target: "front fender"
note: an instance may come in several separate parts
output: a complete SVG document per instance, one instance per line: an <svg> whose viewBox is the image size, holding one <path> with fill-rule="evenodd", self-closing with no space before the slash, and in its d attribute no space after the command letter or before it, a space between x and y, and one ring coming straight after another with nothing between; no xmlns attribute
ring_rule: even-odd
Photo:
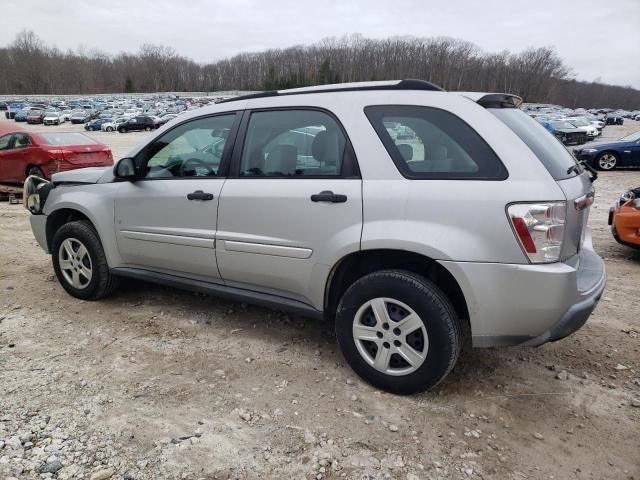
<svg viewBox="0 0 640 480"><path fill-rule="evenodd" d="M44 208L44 213L50 220L55 213L65 209L76 211L87 217L96 230L103 245L108 264L112 268L118 266L123 263L118 251L117 246L114 223L115 194L120 184L114 183L101 184L73 185L60 185L51 191ZM46 238L49 243L51 238Z"/></svg>

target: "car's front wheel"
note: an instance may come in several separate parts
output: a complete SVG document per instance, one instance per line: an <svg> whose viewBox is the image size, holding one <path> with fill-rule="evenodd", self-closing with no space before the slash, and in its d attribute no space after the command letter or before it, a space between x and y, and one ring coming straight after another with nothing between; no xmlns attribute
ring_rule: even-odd
<svg viewBox="0 0 640 480"><path fill-rule="evenodd" d="M618 159L615 153L609 152L604 152L598 156L596 160L596 164L597 168L601 169L606 171L615 169L618 164Z"/></svg>
<svg viewBox="0 0 640 480"><path fill-rule="evenodd" d="M111 127L107 127L106 130L108 132L112 132L113 130L113 128Z"/></svg>
<svg viewBox="0 0 640 480"><path fill-rule="evenodd" d="M336 330L338 342L347 361L357 374L375 386L394 393L409 394L426 390L438 384L451 370L457 361L462 344L462 332L460 322L450 301L440 289L426 278L411 272L400 270L384 270L367 275L350 286L341 300L336 313Z"/></svg>
<svg viewBox="0 0 640 480"><path fill-rule="evenodd" d="M110 272L102 245L97 233L88 221L74 221L64 225L58 229L54 235L51 250L54 270L59 281L65 290L72 296L85 300L96 300L110 295L117 286L117 279Z"/></svg>

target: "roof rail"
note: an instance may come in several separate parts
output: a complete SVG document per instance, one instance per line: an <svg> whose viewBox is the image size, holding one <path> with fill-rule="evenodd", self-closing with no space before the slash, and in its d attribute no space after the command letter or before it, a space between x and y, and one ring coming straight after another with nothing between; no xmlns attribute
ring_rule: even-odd
<svg viewBox="0 0 640 480"><path fill-rule="evenodd" d="M233 98L223 100L217 103L226 103L235 101L281 96L303 94L337 92L360 91L399 90L445 91L442 88L430 82L414 79L407 79L405 80L384 81L370 82L358 82L338 84L322 85L282 90L275 90L240 96Z"/></svg>

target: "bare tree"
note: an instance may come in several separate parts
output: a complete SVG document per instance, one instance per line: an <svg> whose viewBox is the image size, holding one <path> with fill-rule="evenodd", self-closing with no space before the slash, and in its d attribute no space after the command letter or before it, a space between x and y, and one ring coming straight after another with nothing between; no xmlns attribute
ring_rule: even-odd
<svg viewBox="0 0 640 480"><path fill-rule="evenodd" d="M258 53L244 53L212 63L201 65L177 53L173 48L161 45L145 44L134 54L124 52L114 56L96 50L84 48L64 52L44 44L32 31L21 31L10 45L0 49L0 94L49 94L184 91L247 90L279 89L326 83L411 78L428 80L450 90L500 91L518 94L527 101L555 103L570 106L640 109L640 91L631 88L607 85L600 82L579 82L572 79L570 70L552 48L531 48L519 53L505 51L497 53L485 52L472 43L448 37L392 37L385 39L369 39L358 34L327 38L311 45L268 50Z"/></svg>

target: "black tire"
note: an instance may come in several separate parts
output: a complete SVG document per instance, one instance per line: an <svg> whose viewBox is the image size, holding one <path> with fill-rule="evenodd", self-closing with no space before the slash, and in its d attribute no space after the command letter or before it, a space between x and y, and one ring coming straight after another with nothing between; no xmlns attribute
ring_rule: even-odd
<svg viewBox="0 0 640 480"><path fill-rule="evenodd" d="M147 132L151 131L151 128L149 127L145 127L145 129L143 129Z"/></svg>
<svg viewBox="0 0 640 480"><path fill-rule="evenodd" d="M112 132L113 130L113 128L111 127L107 127L106 130L108 132Z"/></svg>
<svg viewBox="0 0 640 480"><path fill-rule="evenodd" d="M463 344L463 333L461 324L449 299L434 283L419 275L408 271L398 270L384 270L367 275L350 286L340 301L336 315L336 332L339 345L346 360L356 373L366 381L379 388L396 394L411 394L427 390L434 387L447 376L457 362ZM353 328L356 316L361 307L371 300L377 298L386 298L399 301L409 307L420 317L427 333L428 347L424 361L415 371L403 375L395 376L378 370L365 360L354 340ZM405 342L409 337L398 337Z"/></svg>
<svg viewBox="0 0 640 480"><path fill-rule="evenodd" d="M41 178L45 178L44 174L41 168L40 168L36 166L30 166L27 170L27 176L33 175Z"/></svg>
<svg viewBox="0 0 640 480"><path fill-rule="evenodd" d="M103 247L96 231L88 221L75 221L65 224L56 231L53 237L51 252L54 270L61 285L70 295L83 300L97 300L111 295L117 287L118 279L110 273ZM82 243L86 248L91 261L91 267L92 273L90 281L82 288L76 288L63 276L59 259L59 253L63 242L67 239L75 239Z"/></svg>

